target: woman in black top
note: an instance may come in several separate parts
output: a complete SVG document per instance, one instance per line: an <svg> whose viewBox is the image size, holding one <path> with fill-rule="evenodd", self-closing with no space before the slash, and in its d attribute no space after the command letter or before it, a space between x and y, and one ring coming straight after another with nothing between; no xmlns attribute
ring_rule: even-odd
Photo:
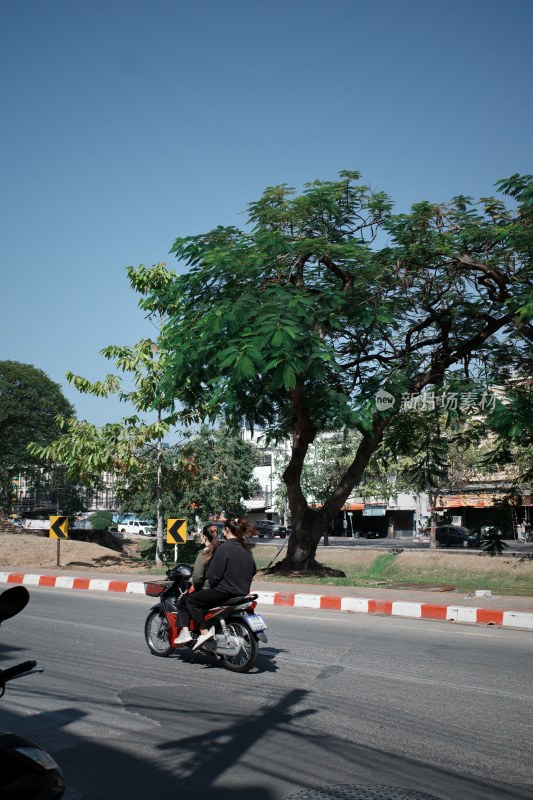
<svg viewBox="0 0 533 800"><path fill-rule="evenodd" d="M214 636L214 628L206 629L204 618L205 610L222 604L231 597L248 594L256 568L248 539L253 534L254 528L246 519L240 520L236 524L229 522L225 522L224 533L225 542L221 543L209 564L206 575L210 588L195 592L187 597L187 606L192 618L199 624L200 634L193 649L197 649L206 641Z"/></svg>

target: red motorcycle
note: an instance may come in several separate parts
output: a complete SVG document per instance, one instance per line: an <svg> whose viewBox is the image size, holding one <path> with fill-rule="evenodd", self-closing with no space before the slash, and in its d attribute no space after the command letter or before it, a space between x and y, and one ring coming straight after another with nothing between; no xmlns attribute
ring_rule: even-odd
<svg viewBox="0 0 533 800"><path fill-rule="evenodd" d="M258 653L258 641L267 642L267 638L264 632L268 627L262 617L254 612L258 595L253 594L246 596L232 597L224 605L211 609L205 613L206 624L215 628L215 636L207 641L196 651L215 656L227 670L241 673L249 671L255 664ZM192 647L198 635L195 622L191 619L189 627L194 640L188 645L175 646L172 644L181 630L178 623L178 611L185 595L189 592L192 569L188 565L180 564L167 571L167 580L150 582L145 583L145 593L149 596L159 598L159 603L151 608L145 623L145 638L151 653L164 658L185 647Z"/></svg>

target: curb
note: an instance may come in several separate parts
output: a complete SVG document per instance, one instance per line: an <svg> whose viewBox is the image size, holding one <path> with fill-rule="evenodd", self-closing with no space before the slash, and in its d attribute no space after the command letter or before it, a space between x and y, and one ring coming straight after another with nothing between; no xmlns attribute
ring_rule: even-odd
<svg viewBox="0 0 533 800"><path fill-rule="evenodd" d="M533 630L533 613L513 611L495 610L465 606L432 604L415 602L305 594L272 592L258 592L258 603L318 609L335 610L354 613L362 613L409 618L450 621L474 624L492 625Z"/></svg>
<svg viewBox="0 0 533 800"><path fill-rule="evenodd" d="M331 595L257 591L259 604L327 610L410 618L447 621L533 630L533 613L507 610L495 610L465 606L335 596ZM0 583L17 584L92 591L105 591L145 595L144 582L136 582L11 572L0 572Z"/></svg>

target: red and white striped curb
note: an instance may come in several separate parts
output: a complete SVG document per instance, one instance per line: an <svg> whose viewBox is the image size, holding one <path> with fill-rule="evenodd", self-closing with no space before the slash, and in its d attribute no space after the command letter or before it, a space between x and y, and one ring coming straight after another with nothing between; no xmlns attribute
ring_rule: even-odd
<svg viewBox="0 0 533 800"><path fill-rule="evenodd" d="M23 584L27 586L39 586L60 588L120 592L145 594L144 582L132 582L74 577L49 575L9 572L0 572L0 583L17 584Z"/></svg>
<svg viewBox="0 0 533 800"><path fill-rule="evenodd" d="M259 604L361 613L399 617L449 621L474 624L492 625L533 630L533 612L488 609L466 606L434 604L416 602L346 597L330 595L293 593L270 591L256 591ZM0 572L0 583L17 584L60 588L145 594L144 582L133 582L88 578L9 572Z"/></svg>
<svg viewBox="0 0 533 800"><path fill-rule="evenodd" d="M529 629L533 630L533 613L528 612L495 610L465 606L432 604L416 602L306 594L273 592L258 592L258 603L319 609L338 610L348 612L395 616L400 617L452 621L463 623L485 624Z"/></svg>

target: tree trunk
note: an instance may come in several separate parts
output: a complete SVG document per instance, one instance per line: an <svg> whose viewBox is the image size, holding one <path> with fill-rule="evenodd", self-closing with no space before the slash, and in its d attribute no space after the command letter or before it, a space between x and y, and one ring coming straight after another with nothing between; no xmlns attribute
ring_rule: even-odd
<svg viewBox="0 0 533 800"><path fill-rule="evenodd" d="M164 529L163 506L163 453L162 438L159 436L157 440L157 471L156 494L156 510L157 520L156 551L155 562L159 567L164 564L163 556L164 544ZM158 421L161 421L161 410L158 408Z"/></svg>
<svg viewBox="0 0 533 800"><path fill-rule="evenodd" d="M436 492L429 490L428 494L430 502L431 509L430 524L430 528L429 543L430 549L437 549L436 532L436 518L435 505L437 497Z"/></svg>
<svg viewBox="0 0 533 800"><path fill-rule="evenodd" d="M329 523L325 523L320 510L305 508L303 512L292 517L292 531L289 538L286 556L279 564L274 567L272 571L287 572L309 572L314 573L326 571L330 572L318 563L315 558L318 545L327 528Z"/></svg>
<svg viewBox="0 0 533 800"><path fill-rule="evenodd" d="M305 456L315 434L314 428L304 415L293 438L292 456L282 477L287 487L288 500L292 519L292 530L285 558L278 564L272 567L271 571L284 573L297 572L327 573L345 576L341 571L327 569L316 561L316 552L320 540L327 532L356 484L358 484L370 459L381 439L388 420L382 416L376 418L373 431L364 436L359 446L354 459L335 490L321 509L310 509L301 489L301 475Z"/></svg>

